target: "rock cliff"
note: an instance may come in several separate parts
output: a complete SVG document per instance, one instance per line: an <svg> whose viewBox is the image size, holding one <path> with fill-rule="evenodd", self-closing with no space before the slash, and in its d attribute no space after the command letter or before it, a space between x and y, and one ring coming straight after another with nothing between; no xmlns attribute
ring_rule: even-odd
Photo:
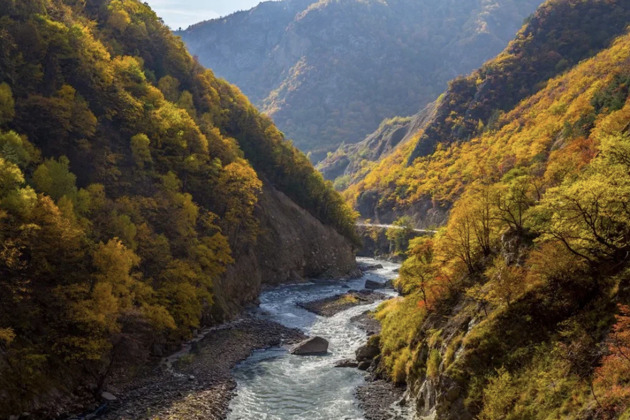
<svg viewBox="0 0 630 420"><path fill-rule="evenodd" d="M214 316L220 320L238 313L244 305L256 301L263 285L274 285L319 277L340 277L358 275L354 251L349 241L329 226L326 226L308 212L297 205L268 182L264 182L263 190L256 212L261 224L261 232L255 245L240 257L216 283Z"/></svg>

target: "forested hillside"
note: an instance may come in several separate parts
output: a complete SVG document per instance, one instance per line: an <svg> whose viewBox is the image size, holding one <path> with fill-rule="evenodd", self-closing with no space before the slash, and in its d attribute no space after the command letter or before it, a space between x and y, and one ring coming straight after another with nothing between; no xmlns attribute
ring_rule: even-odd
<svg viewBox="0 0 630 420"><path fill-rule="evenodd" d="M469 179L473 179L477 174L472 167L452 168L453 152L477 136L493 132L502 127L504 114L524 98L544 87L550 78L562 72L605 47L617 36L621 35L630 21L630 3L616 0L606 1L551 0L542 5L505 50L469 76L457 78L450 82L448 90L438 99L433 117L414 133L407 135L408 141L404 142L390 155L375 164L370 162L345 182L351 184L345 193L364 217L389 222L404 214L412 215L419 226L439 224L444 221L445 212ZM508 151L501 159L510 159Z"/></svg>
<svg viewBox="0 0 630 420"><path fill-rule="evenodd" d="M452 109L452 119L440 120L439 114L433 127L446 127L448 134L422 130L373 173L365 183L388 183L403 205L424 195L436 208L441 201L450 210L445 224L435 236L412 239L397 285L405 297L390 301L379 308L377 316L384 326L380 337L372 339L381 349L381 373L400 383L407 383L416 399L418 414L435 416L436 419L626 419L630 415L630 35L625 33L591 58L577 62L630 21L627 2L548 0L508 50L472 76L478 79L476 94L453 95L470 79L461 79L453 83L437 109ZM574 59L556 55L559 74L547 81L544 69L550 67L530 61L525 44L549 39L544 45L558 45ZM596 26L591 27L556 21L552 26L540 25L534 35L532 25L573 10ZM466 125L464 109L480 110L483 115L495 114L487 124L482 117L475 127ZM487 104L481 86L491 83L481 76L495 69L494 77L488 80L509 80L493 86ZM419 141L437 140L406 167ZM519 84L513 69L523 69L523 76L537 85ZM563 27L584 28L584 38L575 33L568 39ZM537 58L557 50L535 49ZM482 113L495 107L506 112ZM516 104L515 94L525 98ZM400 167L391 163L401 159Z"/></svg>
<svg viewBox="0 0 630 420"><path fill-rule="evenodd" d="M496 122L501 113L509 110L522 99L540 89L549 78L566 70L584 58L592 55L605 46L626 27L629 17L628 6L619 2L557 2L545 4L530 18L515 40L496 58L490 61L469 76L460 77L450 82L448 90L437 101L410 118L394 118L390 122L384 121L376 132L357 144L343 145L317 165L327 179L334 180L337 188L342 190L353 184L361 182L379 162L387 157L399 143L412 139L415 135L413 150L403 157L396 157L403 167L412 166L416 158L429 156L440 142L446 144L455 141L466 141ZM393 217L382 210L365 217ZM374 211L369 202L359 208L367 212Z"/></svg>
<svg viewBox="0 0 630 420"><path fill-rule="evenodd" d="M261 116L238 90L199 65L146 5L134 0L2 0L0 10L0 418L27 410L37 416L54 416L62 413L42 411L52 401L63 407L64 399L82 384L97 394L113 370L132 372L148 357L150 349L171 348L205 323L229 318L241 305L256 298L262 283L313 275L345 274L355 267L351 244L354 240L354 213L266 117Z"/></svg>
<svg viewBox="0 0 630 420"><path fill-rule="evenodd" d="M357 143L377 128L384 118L411 115L435 99L445 88L448 80L471 71L496 54L510 41L525 19L543 0L444 1L440 0L341 1L285 0L278 2L266 2L249 11L195 25L179 33L200 61L243 90L301 150L312 152L312 160L319 161L343 143Z"/></svg>

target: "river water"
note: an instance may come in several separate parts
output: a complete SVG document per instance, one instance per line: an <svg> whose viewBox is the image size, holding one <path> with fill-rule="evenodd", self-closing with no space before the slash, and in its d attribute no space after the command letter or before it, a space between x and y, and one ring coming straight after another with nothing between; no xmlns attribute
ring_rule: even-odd
<svg viewBox="0 0 630 420"><path fill-rule="evenodd" d="M265 317L291 328L299 328L310 336L321 336L329 341L329 354L325 356L296 356L289 354L286 349L276 348L256 352L233 370L238 384L237 395L231 402L229 420L352 420L365 419L354 395L354 391L365 382L365 373L353 368L334 368L335 363L340 360L354 357L355 350L366 342L366 333L351 322L350 318L377 307L379 303L358 306L339 313L330 318L320 317L297 306L297 302L312 301L346 292L350 289L362 290L367 279L383 283L396 277L397 264L369 259L358 259L364 263L381 264L385 268L365 273L361 278L344 283L322 282L284 286L265 291L260 298L259 316ZM380 290L394 297L394 290Z"/></svg>

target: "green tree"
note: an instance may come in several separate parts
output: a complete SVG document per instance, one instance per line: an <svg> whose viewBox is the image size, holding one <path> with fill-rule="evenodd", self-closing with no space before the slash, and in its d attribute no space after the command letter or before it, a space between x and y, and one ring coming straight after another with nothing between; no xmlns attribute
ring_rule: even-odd
<svg viewBox="0 0 630 420"><path fill-rule="evenodd" d="M76 182L76 176L70 172L69 166L70 162L67 157L63 156L57 160L53 159L47 159L37 168L33 174L33 181L37 189L53 198L53 199L58 200L64 196L74 199L77 193Z"/></svg>
<svg viewBox="0 0 630 420"><path fill-rule="evenodd" d="M393 246L394 252L398 255L405 255L409 246L409 241L413 235L413 220L408 216L402 216L402 217L393 222L393 227L387 229L386 234L387 238Z"/></svg>
<svg viewBox="0 0 630 420"><path fill-rule="evenodd" d="M6 83L0 83L0 126L5 124L13 119L15 115L15 104L10 86Z"/></svg>
<svg viewBox="0 0 630 420"><path fill-rule="evenodd" d="M137 134L131 138L131 149L132 155L137 166L141 169L143 169L148 166L152 163L152 158L150 148L150 141L148 137L144 134Z"/></svg>

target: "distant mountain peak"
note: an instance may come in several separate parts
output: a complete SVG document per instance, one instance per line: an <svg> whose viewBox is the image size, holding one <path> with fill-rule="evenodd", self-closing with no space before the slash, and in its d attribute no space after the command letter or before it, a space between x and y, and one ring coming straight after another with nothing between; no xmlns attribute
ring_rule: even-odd
<svg viewBox="0 0 630 420"><path fill-rule="evenodd" d="M521 26L523 19L535 10L542 0L502 0L491 2L477 0L463 3L453 0L393 0L385 1L287 0L280 2L263 3L249 11L195 25L180 33L192 52L218 75L237 85L252 101L272 117L281 130L301 149L312 153L312 158L317 161L344 142L349 144L358 142L377 128L382 120L400 115L410 115L434 100L445 89L447 81L460 74L466 74L503 49Z"/></svg>

